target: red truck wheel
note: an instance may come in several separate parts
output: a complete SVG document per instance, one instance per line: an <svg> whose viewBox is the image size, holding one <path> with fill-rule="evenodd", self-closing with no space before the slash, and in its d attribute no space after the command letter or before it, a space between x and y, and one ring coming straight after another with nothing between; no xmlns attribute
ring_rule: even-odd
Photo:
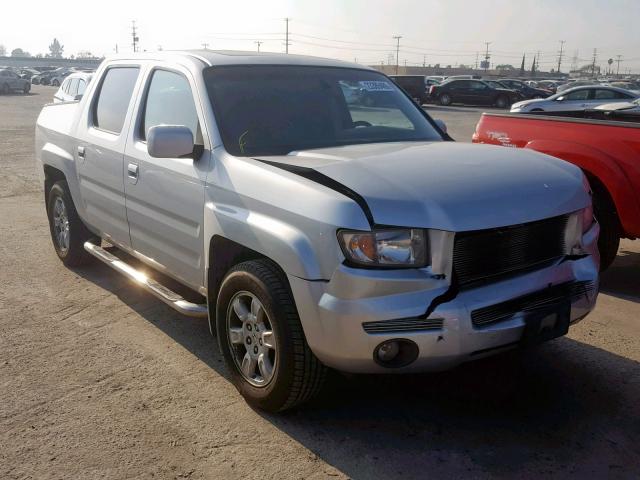
<svg viewBox="0 0 640 480"><path fill-rule="evenodd" d="M594 192L593 204L594 208L594 215L600 225L600 233L598 243L598 247L600 254L600 272L604 271L609 268L617 256L620 240L620 232L617 215L614 207L607 195L600 192Z"/></svg>

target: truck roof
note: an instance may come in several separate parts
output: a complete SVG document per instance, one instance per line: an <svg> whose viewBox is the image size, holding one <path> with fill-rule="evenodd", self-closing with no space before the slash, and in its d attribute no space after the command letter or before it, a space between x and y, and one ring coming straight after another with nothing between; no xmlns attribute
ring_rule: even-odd
<svg viewBox="0 0 640 480"><path fill-rule="evenodd" d="M371 67L360 65L355 63L319 57L279 53L244 51L199 49L201 50L185 50L133 53L116 55L107 57L105 61L118 60L155 60L188 59L201 63L205 67L219 65L289 65L351 68L373 70Z"/></svg>

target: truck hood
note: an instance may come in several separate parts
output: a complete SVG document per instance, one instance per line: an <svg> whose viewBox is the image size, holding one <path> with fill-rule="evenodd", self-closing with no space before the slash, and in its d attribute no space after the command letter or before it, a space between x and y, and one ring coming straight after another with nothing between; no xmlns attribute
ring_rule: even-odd
<svg viewBox="0 0 640 480"><path fill-rule="evenodd" d="M322 174L317 182L322 183L322 175L346 187L361 196L369 207L375 224L459 231L476 230L518 224L556 216L578 210L588 205L591 200L584 188L581 171L575 166L558 159L531 151L484 145L476 145L447 142L393 143L358 145L294 152L285 156L271 156L257 159L293 172L300 168L314 170Z"/></svg>

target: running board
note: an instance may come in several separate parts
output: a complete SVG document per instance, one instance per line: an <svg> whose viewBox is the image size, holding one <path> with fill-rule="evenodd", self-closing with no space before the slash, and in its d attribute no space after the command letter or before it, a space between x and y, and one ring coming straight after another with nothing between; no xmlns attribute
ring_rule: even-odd
<svg viewBox="0 0 640 480"><path fill-rule="evenodd" d="M207 306L202 304L198 304L187 301L183 297L149 277L141 271L137 270L117 257L113 255L101 247L89 242L85 242L84 249L92 255L140 286L172 308L184 315L192 317L203 318L207 318Z"/></svg>

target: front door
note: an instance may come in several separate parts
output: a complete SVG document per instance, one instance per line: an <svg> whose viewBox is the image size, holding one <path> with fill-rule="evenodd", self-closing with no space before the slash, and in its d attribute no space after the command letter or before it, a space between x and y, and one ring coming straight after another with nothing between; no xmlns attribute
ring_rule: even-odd
<svg viewBox="0 0 640 480"><path fill-rule="evenodd" d="M203 226L204 204L204 188L210 155L204 148L199 118L188 71L155 68L151 70L145 81L145 93L137 109L136 122L131 130L125 153L125 185L127 212L133 249L165 268L174 276L195 289L204 284ZM150 127L162 125L186 125L192 132L197 145L192 158L153 158L148 153L146 139Z"/></svg>

